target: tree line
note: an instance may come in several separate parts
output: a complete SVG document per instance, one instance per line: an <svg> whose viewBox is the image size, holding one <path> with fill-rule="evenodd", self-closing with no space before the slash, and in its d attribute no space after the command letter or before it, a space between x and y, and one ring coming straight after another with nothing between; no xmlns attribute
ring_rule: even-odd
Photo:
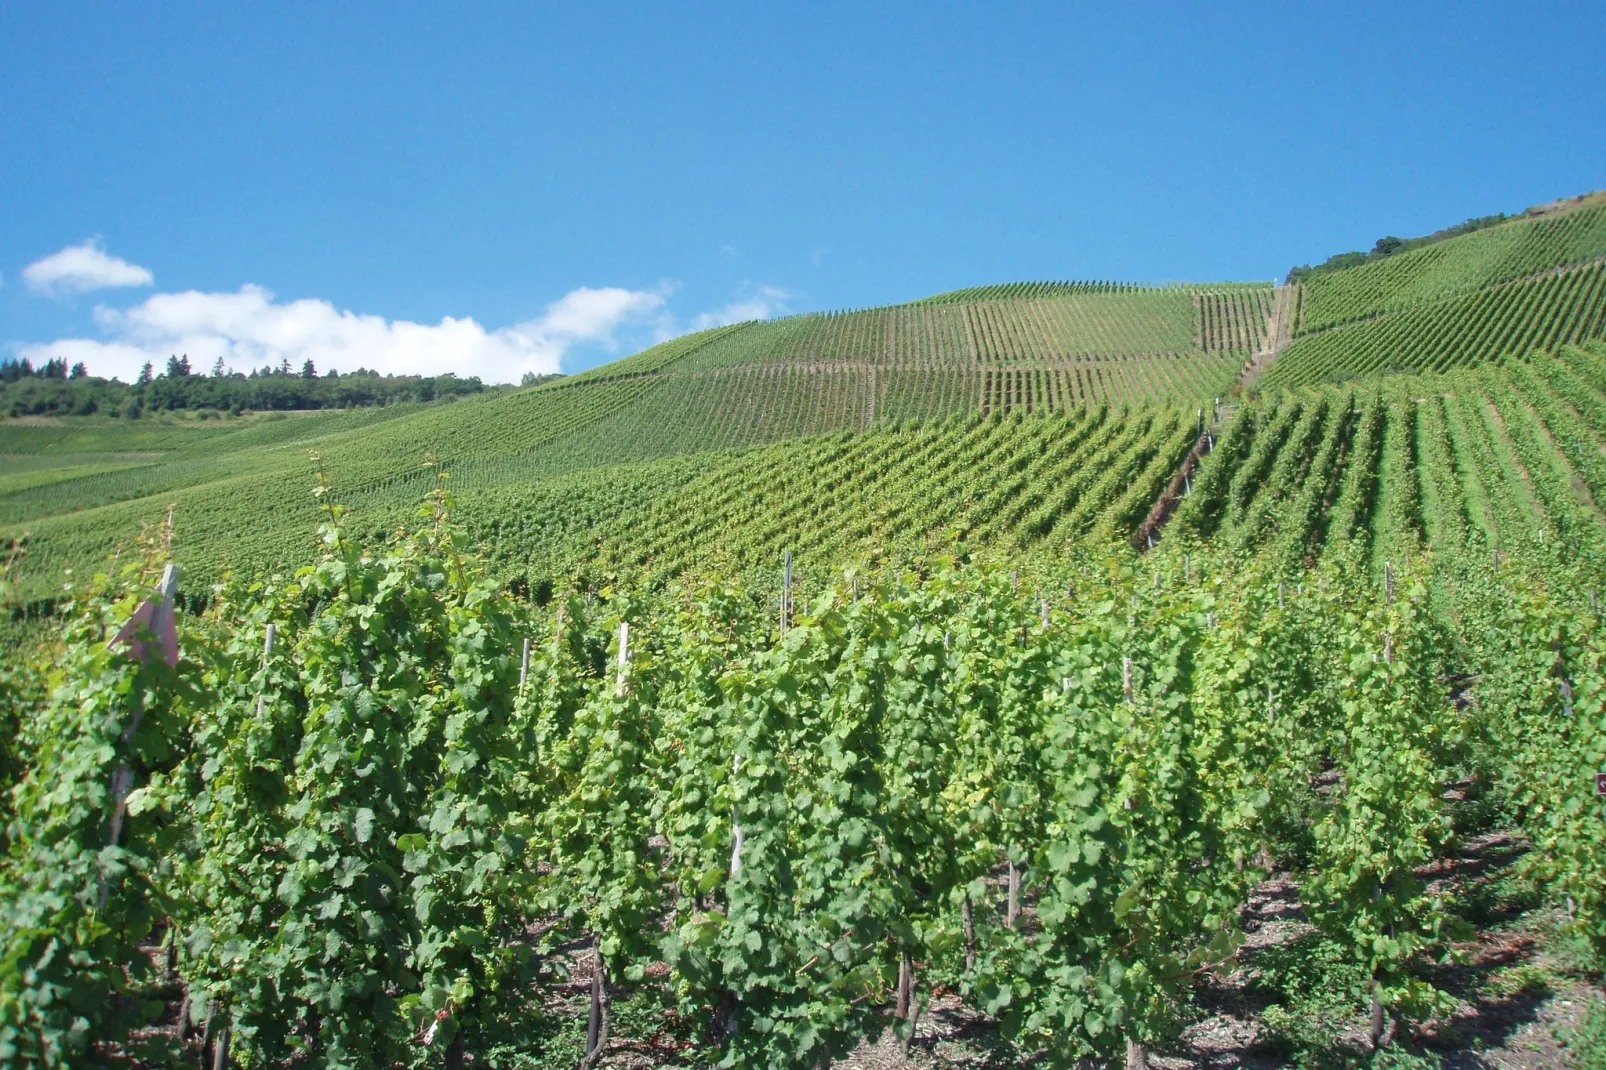
<svg viewBox="0 0 1606 1070"><path fill-rule="evenodd" d="M27 358L0 361L0 414L15 417L29 415L103 415L134 420L147 413L185 411L240 414L250 411L274 411L364 407L405 402L424 402L503 389L476 376L460 377L452 373L431 376L382 374L362 367L346 374L333 369L321 374L310 359L297 372L286 358L277 365L241 372L228 369L219 357L208 374L197 373L186 355L170 357L161 375L149 361L133 383L91 375L83 361L70 365L64 358L52 358L36 368ZM526 374L521 385L528 386L556 377Z"/></svg>

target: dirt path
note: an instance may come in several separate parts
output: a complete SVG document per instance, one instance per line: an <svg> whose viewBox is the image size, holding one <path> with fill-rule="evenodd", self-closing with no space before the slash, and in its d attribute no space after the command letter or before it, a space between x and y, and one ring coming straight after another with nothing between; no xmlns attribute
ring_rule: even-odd
<svg viewBox="0 0 1606 1070"><path fill-rule="evenodd" d="M1272 308L1267 323L1266 340L1262 347L1254 352L1240 372L1237 385L1240 391L1252 384L1290 342L1292 337L1294 301L1298 284L1285 284L1276 288Z"/></svg>

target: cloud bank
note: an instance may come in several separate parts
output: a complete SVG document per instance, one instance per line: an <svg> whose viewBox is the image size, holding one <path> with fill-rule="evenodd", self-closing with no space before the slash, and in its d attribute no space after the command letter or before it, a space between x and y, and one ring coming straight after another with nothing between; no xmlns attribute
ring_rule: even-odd
<svg viewBox="0 0 1606 1070"><path fill-rule="evenodd" d="M91 238L80 245L66 247L25 267L21 273L24 282L32 291L55 297L109 288L151 286L155 279L148 269L107 253Z"/></svg>
<svg viewBox="0 0 1606 1070"><path fill-rule="evenodd" d="M667 297L660 291L580 287L549 304L541 317L491 331L469 318L446 317L432 325L351 312L319 299L280 301L263 287L248 285L233 293L186 292L157 294L126 311L97 306L94 317L105 339L67 339L15 347L18 355L39 364L55 356L86 363L92 374L131 380L147 360L160 372L170 354L187 354L196 371L208 369L219 356L232 369L245 370L288 360L295 369L311 359L318 370L367 368L393 374L478 376L489 382L516 382L526 372L545 374L559 371L563 356L578 343L617 349L617 331L661 317ZM30 266L29 271L72 250L62 252Z"/></svg>

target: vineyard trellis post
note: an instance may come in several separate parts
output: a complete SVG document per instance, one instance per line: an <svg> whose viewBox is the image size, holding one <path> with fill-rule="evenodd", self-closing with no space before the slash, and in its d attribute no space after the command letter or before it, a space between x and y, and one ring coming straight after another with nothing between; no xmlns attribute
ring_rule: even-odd
<svg viewBox="0 0 1606 1070"><path fill-rule="evenodd" d="M213 1051L212 1070L227 1070L230 1065L230 1030L225 1019L223 1027L217 1034Z"/></svg>
<svg viewBox="0 0 1606 1070"><path fill-rule="evenodd" d="M600 1061L607 1043L610 1020L611 1001L608 989L606 960L602 952L602 938L600 933L593 933L592 946L593 976L591 982L585 1054L579 1065L581 1070L592 1070ZM615 687L615 698L624 698L628 692L629 644L630 629L628 621L620 620L618 635L618 650Z"/></svg>
<svg viewBox="0 0 1606 1070"><path fill-rule="evenodd" d="M742 870L742 852L745 841L745 834L739 820L739 812L733 804L732 813L732 850L729 871L732 878L738 876ZM732 779L738 774L740 766L740 754L732 757Z"/></svg>
<svg viewBox="0 0 1606 1070"><path fill-rule="evenodd" d="M591 984L586 1050L585 1055L580 1064L580 1070L592 1070L600 1060L607 1037L606 1010L607 1006L605 964L601 949L601 935L593 935L593 959L594 971Z"/></svg>
<svg viewBox="0 0 1606 1070"><path fill-rule="evenodd" d="M783 551L783 578L780 605L780 632L783 637L788 631L791 613L792 585L792 552L789 548Z"/></svg>
<svg viewBox="0 0 1606 1070"><path fill-rule="evenodd" d="M962 922L964 941L965 968L967 973L974 970L976 958L974 919L973 905L967 888L962 904Z"/></svg>
<svg viewBox="0 0 1606 1070"><path fill-rule="evenodd" d="M266 625L264 636L264 640L262 656L264 670L267 665L267 660L274 649L277 628L275 623L271 622ZM256 717L259 723L264 716L265 706L265 691L259 691L256 701Z"/></svg>
<svg viewBox="0 0 1606 1070"><path fill-rule="evenodd" d="M629 633L629 625L627 621L621 621L619 625L618 642L618 652L616 676L616 697L623 697L626 693L627 688Z"/></svg>

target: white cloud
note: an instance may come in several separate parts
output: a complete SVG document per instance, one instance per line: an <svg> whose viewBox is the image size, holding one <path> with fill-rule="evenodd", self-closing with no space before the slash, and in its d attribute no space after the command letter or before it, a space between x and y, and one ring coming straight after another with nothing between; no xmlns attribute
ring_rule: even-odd
<svg viewBox="0 0 1606 1070"><path fill-rule="evenodd" d="M70 246L34 262L23 269L22 278L29 288L37 292L52 296L86 292L104 288L150 286L154 281L152 273L147 269L106 253L93 238L79 245Z"/></svg>
<svg viewBox="0 0 1606 1070"><path fill-rule="evenodd" d="M780 288L764 285L750 285L744 288L745 292L728 304L718 309L700 314L692 319L691 330L695 332L729 324L753 320L761 320L789 314L791 310L786 303L793 295Z"/></svg>
<svg viewBox="0 0 1606 1070"><path fill-rule="evenodd" d="M241 370L277 364L286 359L296 368L310 358L319 370L367 368L393 374L473 374L491 382L516 382L524 372L556 373L565 354L578 343L617 349L616 331L658 314L666 302L665 292L581 287L551 303L539 318L489 331L471 318L445 317L435 326L354 313L316 298L282 302L264 288L248 285L233 293L160 293L125 311L99 306L94 314L104 340L78 338L16 346L17 355L39 363L56 355L87 364L92 374L131 379L147 359L160 371L171 354L187 354L194 369L207 370L220 355L229 367Z"/></svg>

